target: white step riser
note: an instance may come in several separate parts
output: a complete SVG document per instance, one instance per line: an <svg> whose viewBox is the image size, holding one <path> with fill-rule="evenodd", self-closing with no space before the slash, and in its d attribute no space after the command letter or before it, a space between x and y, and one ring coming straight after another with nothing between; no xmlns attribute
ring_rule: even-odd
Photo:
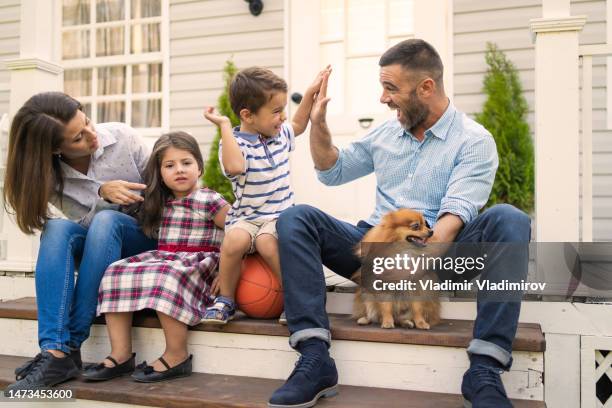
<svg viewBox="0 0 612 408"><path fill-rule="evenodd" d="M21 276L9 275L7 276L0 276L0 300L10 300L23 297L35 297L35 279L31 276Z"/></svg>
<svg viewBox="0 0 612 408"><path fill-rule="evenodd" d="M334 341L331 350L337 364L342 384L448 393L460 393L461 377L469 364L464 348L412 345L385 344L370 342L344 341ZM199 332L190 332L189 349L194 355L194 369L198 372L280 379L284 379L291 371L298 355L288 346L287 337ZM543 400L543 386L541 380L544 362L542 353L516 352L514 356L513 371L502 376L510 398ZM33 356L37 351L37 323L33 321L12 319L0 319L0 332L10 334L3 343L0 353L23 356ZM134 349L138 354L138 360L152 361L163 352L164 338L161 329L134 328ZM97 362L109 353L109 344L105 326L93 326L91 337L83 347L84 360Z"/></svg>

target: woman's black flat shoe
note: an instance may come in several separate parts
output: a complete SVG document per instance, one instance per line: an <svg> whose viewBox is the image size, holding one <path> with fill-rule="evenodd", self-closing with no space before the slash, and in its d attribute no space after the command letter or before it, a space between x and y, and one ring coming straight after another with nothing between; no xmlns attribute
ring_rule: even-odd
<svg viewBox="0 0 612 408"><path fill-rule="evenodd" d="M168 363L161 356L159 360L168 370L160 372L154 370L152 366L148 365L144 362L137 366L136 370L132 376L133 379L138 382L152 383L177 378L186 377L192 374L192 361L193 355L189 355L187 359L174 367L170 367Z"/></svg>
<svg viewBox="0 0 612 408"><path fill-rule="evenodd" d="M82 373L82 377L86 380L91 381L104 381L125 375L133 373L135 369L135 353L133 353L131 357L125 362L119 365L116 360L110 356L105 358L109 360L115 365L112 367L106 367L103 362L87 369Z"/></svg>

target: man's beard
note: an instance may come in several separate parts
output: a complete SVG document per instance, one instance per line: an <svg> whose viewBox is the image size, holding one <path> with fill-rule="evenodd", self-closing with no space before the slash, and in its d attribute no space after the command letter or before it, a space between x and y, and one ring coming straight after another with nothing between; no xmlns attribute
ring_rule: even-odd
<svg viewBox="0 0 612 408"><path fill-rule="evenodd" d="M430 113L430 110L428 106L420 102L416 94L416 90L413 90L410 96L410 102L407 108L398 107L400 110L404 121L400 121L401 125L407 130L411 132L417 127L425 122Z"/></svg>

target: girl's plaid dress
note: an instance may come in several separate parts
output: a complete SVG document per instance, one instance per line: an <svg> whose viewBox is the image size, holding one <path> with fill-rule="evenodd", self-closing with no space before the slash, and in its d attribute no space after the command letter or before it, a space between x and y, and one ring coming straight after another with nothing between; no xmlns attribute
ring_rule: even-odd
<svg viewBox="0 0 612 408"><path fill-rule="evenodd" d="M227 203L220 194L208 189L200 189L181 199L171 199L166 203L160 225L158 249L150 251L118 261L110 265L104 275L99 289L97 315L112 312L130 312L146 309L154 309L188 325L198 324L202 318L206 308L212 301L210 287L219 259L219 250L223 237L223 231L215 226L213 218Z"/></svg>

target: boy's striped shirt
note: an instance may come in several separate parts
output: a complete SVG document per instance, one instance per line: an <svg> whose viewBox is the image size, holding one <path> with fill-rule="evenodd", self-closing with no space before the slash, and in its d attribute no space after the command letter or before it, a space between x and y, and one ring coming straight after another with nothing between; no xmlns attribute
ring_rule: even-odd
<svg viewBox="0 0 612 408"><path fill-rule="evenodd" d="M231 225L240 219L247 220L276 219L284 209L294 205L293 192L290 186L290 167L289 159L290 153L294 148L294 135L292 127L284 122L278 135L271 138L265 138L260 135L242 132L236 127L233 131L246 163L245 172L239 175L231 176L226 173L222 161L222 142L219 147L219 159L222 171L231 181L234 195L236 199L226 217L226 225Z"/></svg>

